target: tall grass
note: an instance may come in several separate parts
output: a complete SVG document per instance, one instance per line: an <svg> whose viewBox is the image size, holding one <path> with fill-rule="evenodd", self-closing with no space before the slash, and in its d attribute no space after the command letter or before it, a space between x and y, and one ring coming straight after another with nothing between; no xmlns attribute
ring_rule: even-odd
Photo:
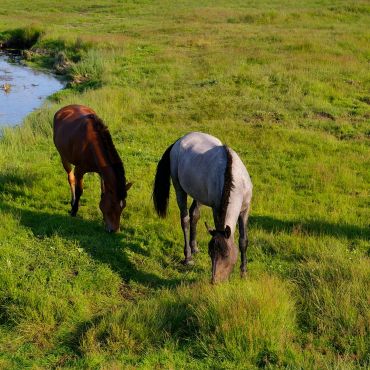
<svg viewBox="0 0 370 370"><path fill-rule="evenodd" d="M241 368L283 363L294 336L295 320L294 305L288 289L279 280L263 276L251 280L215 287L199 284L163 292L157 298L126 305L121 309L105 317L101 318L86 331L81 340L81 349L88 357L99 354L109 358L109 354L120 353L142 356L151 348L167 347L171 342L176 343L176 350L184 349L199 361L204 360L210 363L215 360L227 367L237 363Z"/></svg>
<svg viewBox="0 0 370 370"><path fill-rule="evenodd" d="M82 60L78 63L72 65L70 72L72 80L72 85L76 85L80 88L97 88L102 86L103 80L103 74L108 73L106 65L106 57L107 56L103 57L102 53L94 50L88 50L86 55L82 56Z"/></svg>

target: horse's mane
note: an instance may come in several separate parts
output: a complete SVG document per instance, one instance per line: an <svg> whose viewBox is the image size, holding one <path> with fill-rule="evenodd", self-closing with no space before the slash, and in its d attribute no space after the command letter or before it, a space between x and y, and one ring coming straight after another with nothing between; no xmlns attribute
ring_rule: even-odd
<svg viewBox="0 0 370 370"><path fill-rule="evenodd" d="M230 194L234 186L234 181L232 171L232 164L233 162L232 155L229 148L225 145L222 147L224 148L227 160L224 175L224 183L220 207L220 214L219 212L220 217L219 222L221 227L225 229L225 222L226 214L229 203Z"/></svg>
<svg viewBox="0 0 370 370"><path fill-rule="evenodd" d="M120 157L113 143L112 138L107 126L104 123L98 116L94 114L90 114L87 118L91 118L93 123L93 127L104 149L107 160L110 164L116 176L117 185L117 195L120 200L126 199L127 195L126 184L125 171Z"/></svg>

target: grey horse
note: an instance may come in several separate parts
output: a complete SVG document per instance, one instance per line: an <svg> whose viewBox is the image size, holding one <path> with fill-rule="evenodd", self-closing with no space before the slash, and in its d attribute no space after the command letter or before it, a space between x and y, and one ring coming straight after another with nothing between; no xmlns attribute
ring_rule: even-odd
<svg viewBox="0 0 370 370"><path fill-rule="evenodd" d="M234 235L237 222L239 227L239 247L241 254L241 277L246 274L246 252L248 244L247 223L252 195L252 183L246 168L237 154L230 148L222 144L220 140L210 135L198 132L193 132L184 136L167 148L158 164L154 183L153 198L155 209L160 217L165 217L167 212L171 177L176 193L177 201L180 212L181 222L184 238L184 264L192 263L192 254L198 252L196 238L196 226L200 216L199 206L204 205L212 207L215 229L211 229L205 224L212 237L208 250L212 263L212 283L227 279L231 273L237 260L237 248L234 242ZM193 199L188 215L187 200L188 193ZM188 234L190 225L190 241Z"/></svg>

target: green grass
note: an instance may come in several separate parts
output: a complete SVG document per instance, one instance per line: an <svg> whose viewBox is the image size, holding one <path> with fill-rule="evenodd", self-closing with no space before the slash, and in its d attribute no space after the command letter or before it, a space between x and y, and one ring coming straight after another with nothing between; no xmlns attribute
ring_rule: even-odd
<svg viewBox="0 0 370 370"><path fill-rule="evenodd" d="M370 7L367 1L156 1L65 1L62 8L56 1L2 1L0 12L0 34L30 26L45 31L29 52L29 63L39 68L61 68L71 81L68 88L54 95L46 105L28 116L21 127L4 130L0 147L0 369L86 368L91 369L181 368L250 369L257 368L316 369L367 369L370 365L370 200L370 114L369 35ZM250 222L249 270L247 280L240 280L237 267L228 283L210 286L210 262L207 253L208 236L202 221L212 221L210 209L202 209L199 227L200 252L193 267L182 267L182 235L173 191L167 220L159 220L152 209L151 192L156 165L166 147L181 135L192 130L208 131L238 151L252 177L254 192ZM59 107L71 103L87 104L96 110L108 125L125 166L128 180L134 182L121 223L121 234L105 234L99 207L99 183L97 175L87 175L78 218L68 217L70 195L66 176L52 142L52 116Z"/></svg>

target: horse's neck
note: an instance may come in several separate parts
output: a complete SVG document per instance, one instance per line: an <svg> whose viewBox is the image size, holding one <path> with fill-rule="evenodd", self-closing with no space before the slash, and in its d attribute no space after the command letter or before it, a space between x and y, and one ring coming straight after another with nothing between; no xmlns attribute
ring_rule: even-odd
<svg viewBox="0 0 370 370"><path fill-rule="evenodd" d="M99 172L104 182L105 187L111 188L110 189L114 192L116 192L116 183L117 183L116 179L116 175L111 165L110 165L103 167L99 168Z"/></svg>
<svg viewBox="0 0 370 370"><path fill-rule="evenodd" d="M115 173L113 169L106 151L100 139L101 138L96 137L96 139L93 144L93 152L95 159L95 163L99 173L101 176L106 186L108 186L115 183Z"/></svg>
<svg viewBox="0 0 370 370"><path fill-rule="evenodd" d="M216 228L223 229L228 225L231 229L233 237L236 227L236 226L242 205L243 199L241 192L239 192L237 188L233 188L230 194L228 205L224 217L219 214L218 219L216 222ZM222 223L223 217L225 221Z"/></svg>
<svg viewBox="0 0 370 370"><path fill-rule="evenodd" d="M102 173L101 169L107 167L111 165L108 157L106 149L103 144L102 140L99 134L94 128L92 124L89 124L87 127L88 132L88 136L90 143L90 148L92 156L94 157L95 165L99 171L99 173Z"/></svg>

